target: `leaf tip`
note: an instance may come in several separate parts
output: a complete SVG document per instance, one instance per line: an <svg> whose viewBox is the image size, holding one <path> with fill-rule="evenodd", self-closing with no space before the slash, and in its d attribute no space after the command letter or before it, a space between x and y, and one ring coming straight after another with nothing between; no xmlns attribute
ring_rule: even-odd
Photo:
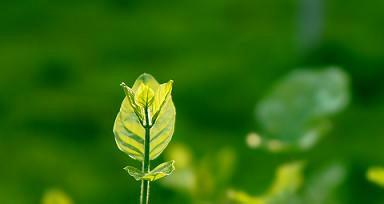
<svg viewBox="0 0 384 204"><path fill-rule="evenodd" d="M121 88L122 86L123 88L127 86L125 83L126 82L121 82L120 84Z"/></svg>

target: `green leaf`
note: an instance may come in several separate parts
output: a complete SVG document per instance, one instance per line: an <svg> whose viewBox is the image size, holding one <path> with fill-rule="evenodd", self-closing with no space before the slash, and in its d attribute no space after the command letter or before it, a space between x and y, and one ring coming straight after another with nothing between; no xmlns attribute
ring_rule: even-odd
<svg viewBox="0 0 384 204"><path fill-rule="evenodd" d="M305 186L301 191L302 203L306 204L307 203L314 204L335 203L339 203L339 192L342 188L344 182L345 182L347 175L347 170L345 166L341 164L337 163L333 163L321 168L317 168L313 173L311 173L309 177L305 179Z"/></svg>
<svg viewBox="0 0 384 204"><path fill-rule="evenodd" d="M170 162L166 162L159 165L151 171L148 173L144 175L142 179L145 180L154 181L164 177L170 175L175 169L174 165L175 161L168 161Z"/></svg>
<svg viewBox="0 0 384 204"><path fill-rule="evenodd" d="M128 174L135 178L135 180L139 181L140 180L144 177L144 173L138 169L134 167L130 166L128 166L123 169L125 170L129 173Z"/></svg>
<svg viewBox="0 0 384 204"><path fill-rule="evenodd" d="M135 101L143 108L150 106L152 104L154 96L154 91L146 85L142 83L141 83L138 88L135 94Z"/></svg>
<svg viewBox="0 0 384 204"><path fill-rule="evenodd" d="M171 139L174 131L176 111L171 97L172 85L172 80L167 83L160 85L150 74L142 74L136 81L131 89L123 83L122 85L126 94L116 118L113 131L115 135L116 142L119 149L127 154L132 158L143 162L144 156L145 127L144 116L144 107L148 107L149 110L150 124L152 120L150 131L150 160L157 158L167 146Z"/></svg>
<svg viewBox="0 0 384 204"><path fill-rule="evenodd" d="M136 79L136 80L132 88L132 89L136 94L141 84L145 84L146 85L155 92L156 92L160 85L159 84L155 78L152 75L145 73L141 75Z"/></svg>
<svg viewBox="0 0 384 204"><path fill-rule="evenodd" d="M163 102L157 115L156 114L156 119L150 131L151 140L150 145L150 159L152 160L158 157L163 151L167 146L171 140L174 132L176 113L175 107L170 93L172 84L172 82L167 82L168 86L171 86L165 89L169 89L169 93L166 97L162 94L156 94L155 101L158 101L157 97L165 97L165 101ZM163 87L158 90L163 91ZM166 85L162 84L161 87L166 86Z"/></svg>
<svg viewBox="0 0 384 204"><path fill-rule="evenodd" d="M134 167L130 166L128 166L124 168L129 174L130 175L136 179L134 180L143 180L154 181L169 175L175 170L174 163L176 161L170 161L161 164L148 173L144 173L138 169Z"/></svg>
<svg viewBox="0 0 384 204"><path fill-rule="evenodd" d="M172 91L173 82L171 79L170 81L164 84L161 84L158 91L157 90L156 95L152 108L153 114L152 123L155 123L156 120L159 115L160 111L161 110Z"/></svg>
<svg viewBox="0 0 384 204"><path fill-rule="evenodd" d="M144 114L143 109L138 106L135 100L135 95L132 89L130 88L123 82L121 85L122 86L128 100L135 113L139 119L142 124L144 119Z"/></svg>
<svg viewBox="0 0 384 204"><path fill-rule="evenodd" d="M348 91L349 81L348 76L340 68L331 67L331 68L320 70L297 70L289 74L275 85L272 91L257 105L257 118L262 129L261 134L266 139L279 141L285 145L296 146L300 148L305 149L312 147L323 134L329 129L330 125L329 117L345 108L349 100L349 89Z"/></svg>

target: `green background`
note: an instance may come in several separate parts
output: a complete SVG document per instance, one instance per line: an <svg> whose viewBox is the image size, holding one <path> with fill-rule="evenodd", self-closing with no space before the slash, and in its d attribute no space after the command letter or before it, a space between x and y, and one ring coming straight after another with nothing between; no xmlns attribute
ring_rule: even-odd
<svg viewBox="0 0 384 204"><path fill-rule="evenodd" d="M317 169L333 161L345 165L348 171L347 178L336 194L341 203L384 203L384 190L366 180L365 172L371 165L384 165L383 139L384 103L384 1L331 0L271 1L236 0L153 1L121 0L71 1L18 0L0 1L0 202L5 204L40 203L45 191L54 188L61 189L76 203L138 203L139 185L123 169L127 164L140 166L117 149L112 131L113 122L125 93L118 85L123 81L130 85L143 72L151 73L162 83L174 79L173 99L177 110L176 129L172 143L186 145L197 162L228 148L236 157L232 174L225 183L217 184L214 189L202 195L188 195L155 182L151 187L151 203L221 203L216 199L227 195L219 189L235 188L256 196L265 191L273 180L275 168L283 163L296 160L306 160L309 169ZM311 150L275 154L262 150L252 150L245 144L245 135L259 129L255 116L255 106L268 92L275 82L295 68L319 68L329 65L341 66L351 79L351 101L347 109L334 117L333 130ZM215 172L215 164L205 171ZM159 163L165 159L160 158L154 163Z"/></svg>

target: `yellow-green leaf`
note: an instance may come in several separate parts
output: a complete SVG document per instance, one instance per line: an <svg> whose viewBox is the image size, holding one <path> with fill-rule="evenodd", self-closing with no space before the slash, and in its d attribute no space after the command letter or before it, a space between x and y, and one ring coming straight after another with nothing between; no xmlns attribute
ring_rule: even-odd
<svg viewBox="0 0 384 204"><path fill-rule="evenodd" d="M133 178L134 176L134 179L138 181L142 179L144 175L144 173L138 169L134 167L130 166L128 166L123 169L126 170L130 176L131 175Z"/></svg>
<svg viewBox="0 0 384 204"><path fill-rule="evenodd" d="M149 86L142 83L141 83L138 88L135 94L135 100L137 104L138 104L143 108L148 107L152 104L154 97L154 92Z"/></svg>
<svg viewBox="0 0 384 204"><path fill-rule="evenodd" d="M150 131L150 160L157 158L167 146L171 139L174 131L175 119L176 111L171 96L172 84L172 80L167 83L160 85L150 74L142 74L136 81L131 89L123 83L122 85L127 96L123 101L119 112L115 120L114 129L115 138L118 148L122 151L126 153L132 158L143 162L144 156L145 124L144 108L148 107ZM153 105L150 104L156 101L156 112L156 120L151 120L155 114Z"/></svg>
<svg viewBox="0 0 384 204"><path fill-rule="evenodd" d="M172 160L173 161L166 162L159 165L151 171L147 173L144 173L138 169L134 167L130 166L128 166L124 168L129 174L130 175L136 179L134 180L143 180L154 181L169 175L175 170L174 163L176 162Z"/></svg>
<svg viewBox="0 0 384 204"><path fill-rule="evenodd" d="M155 96L152 108L153 115L152 122L154 123L156 120L160 112L166 101L166 100L171 93L172 91L173 81L171 80L168 82L160 85L160 86L157 92L156 91L156 96Z"/></svg>
<svg viewBox="0 0 384 204"><path fill-rule="evenodd" d="M169 96L166 100L157 118L150 131L150 135L151 139L150 144L150 159L152 160L158 157L163 151L167 146L171 140L174 132L175 121L176 115L176 111L171 97Z"/></svg>
<svg viewBox="0 0 384 204"><path fill-rule="evenodd" d="M168 161L170 162L166 162L159 165L151 171L143 176L142 179L145 180L154 181L164 177L170 175L175 169L174 165L175 161Z"/></svg>
<svg viewBox="0 0 384 204"><path fill-rule="evenodd" d="M140 75L136 80L132 88L132 90L136 93L138 90L140 85L142 84L146 85L155 92L156 92L160 85L157 81L152 75L145 73L141 75Z"/></svg>
<svg viewBox="0 0 384 204"><path fill-rule="evenodd" d="M144 119L144 114L143 109L138 106L135 100L135 95L132 89L130 88L123 82L121 85L122 86L128 100L135 113L139 119L141 123Z"/></svg>

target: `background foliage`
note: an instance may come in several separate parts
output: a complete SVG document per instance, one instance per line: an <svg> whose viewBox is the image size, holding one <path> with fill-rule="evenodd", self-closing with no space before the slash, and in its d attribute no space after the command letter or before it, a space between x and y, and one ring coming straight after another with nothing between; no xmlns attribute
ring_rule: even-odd
<svg viewBox="0 0 384 204"><path fill-rule="evenodd" d="M171 79L175 80L173 97L177 110L176 128L172 145L165 152L159 163L169 158L177 161L175 175L162 183L156 183L151 195L153 203L227 203L238 194L257 201L259 195L281 195L272 189L276 182L275 170L288 163L302 161L304 166L297 174L303 180L287 190L282 200L294 202L330 194L323 203L384 203L383 189L367 180L366 173L369 166L384 166L383 144L384 98L384 48L384 1L331 0L268 1L234 0L212 1L201 0L189 1L153 1L119 0L73 1L17 0L0 2L0 155L2 165L0 169L0 203L38 203L58 199L65 203L134 203L138 199L139 189L133 179L123 171L123 167L131 164L130 159L116 148L112 131L113 122L123 97L119 83L123 81L132 83L143 72L152 73L161 83ZM262 148L251 149L246 142L246 135L251 132L259 133L261 127L256 115L256 106L272 89L276 83L297 68L319 69L330 65L340 66L349 77L351 98L347 108L332 117L332 128L313 148L275 153ZM333 175L340 179L334 184L324 182ZM277 189L288 189L283 185Z"/></svg>

